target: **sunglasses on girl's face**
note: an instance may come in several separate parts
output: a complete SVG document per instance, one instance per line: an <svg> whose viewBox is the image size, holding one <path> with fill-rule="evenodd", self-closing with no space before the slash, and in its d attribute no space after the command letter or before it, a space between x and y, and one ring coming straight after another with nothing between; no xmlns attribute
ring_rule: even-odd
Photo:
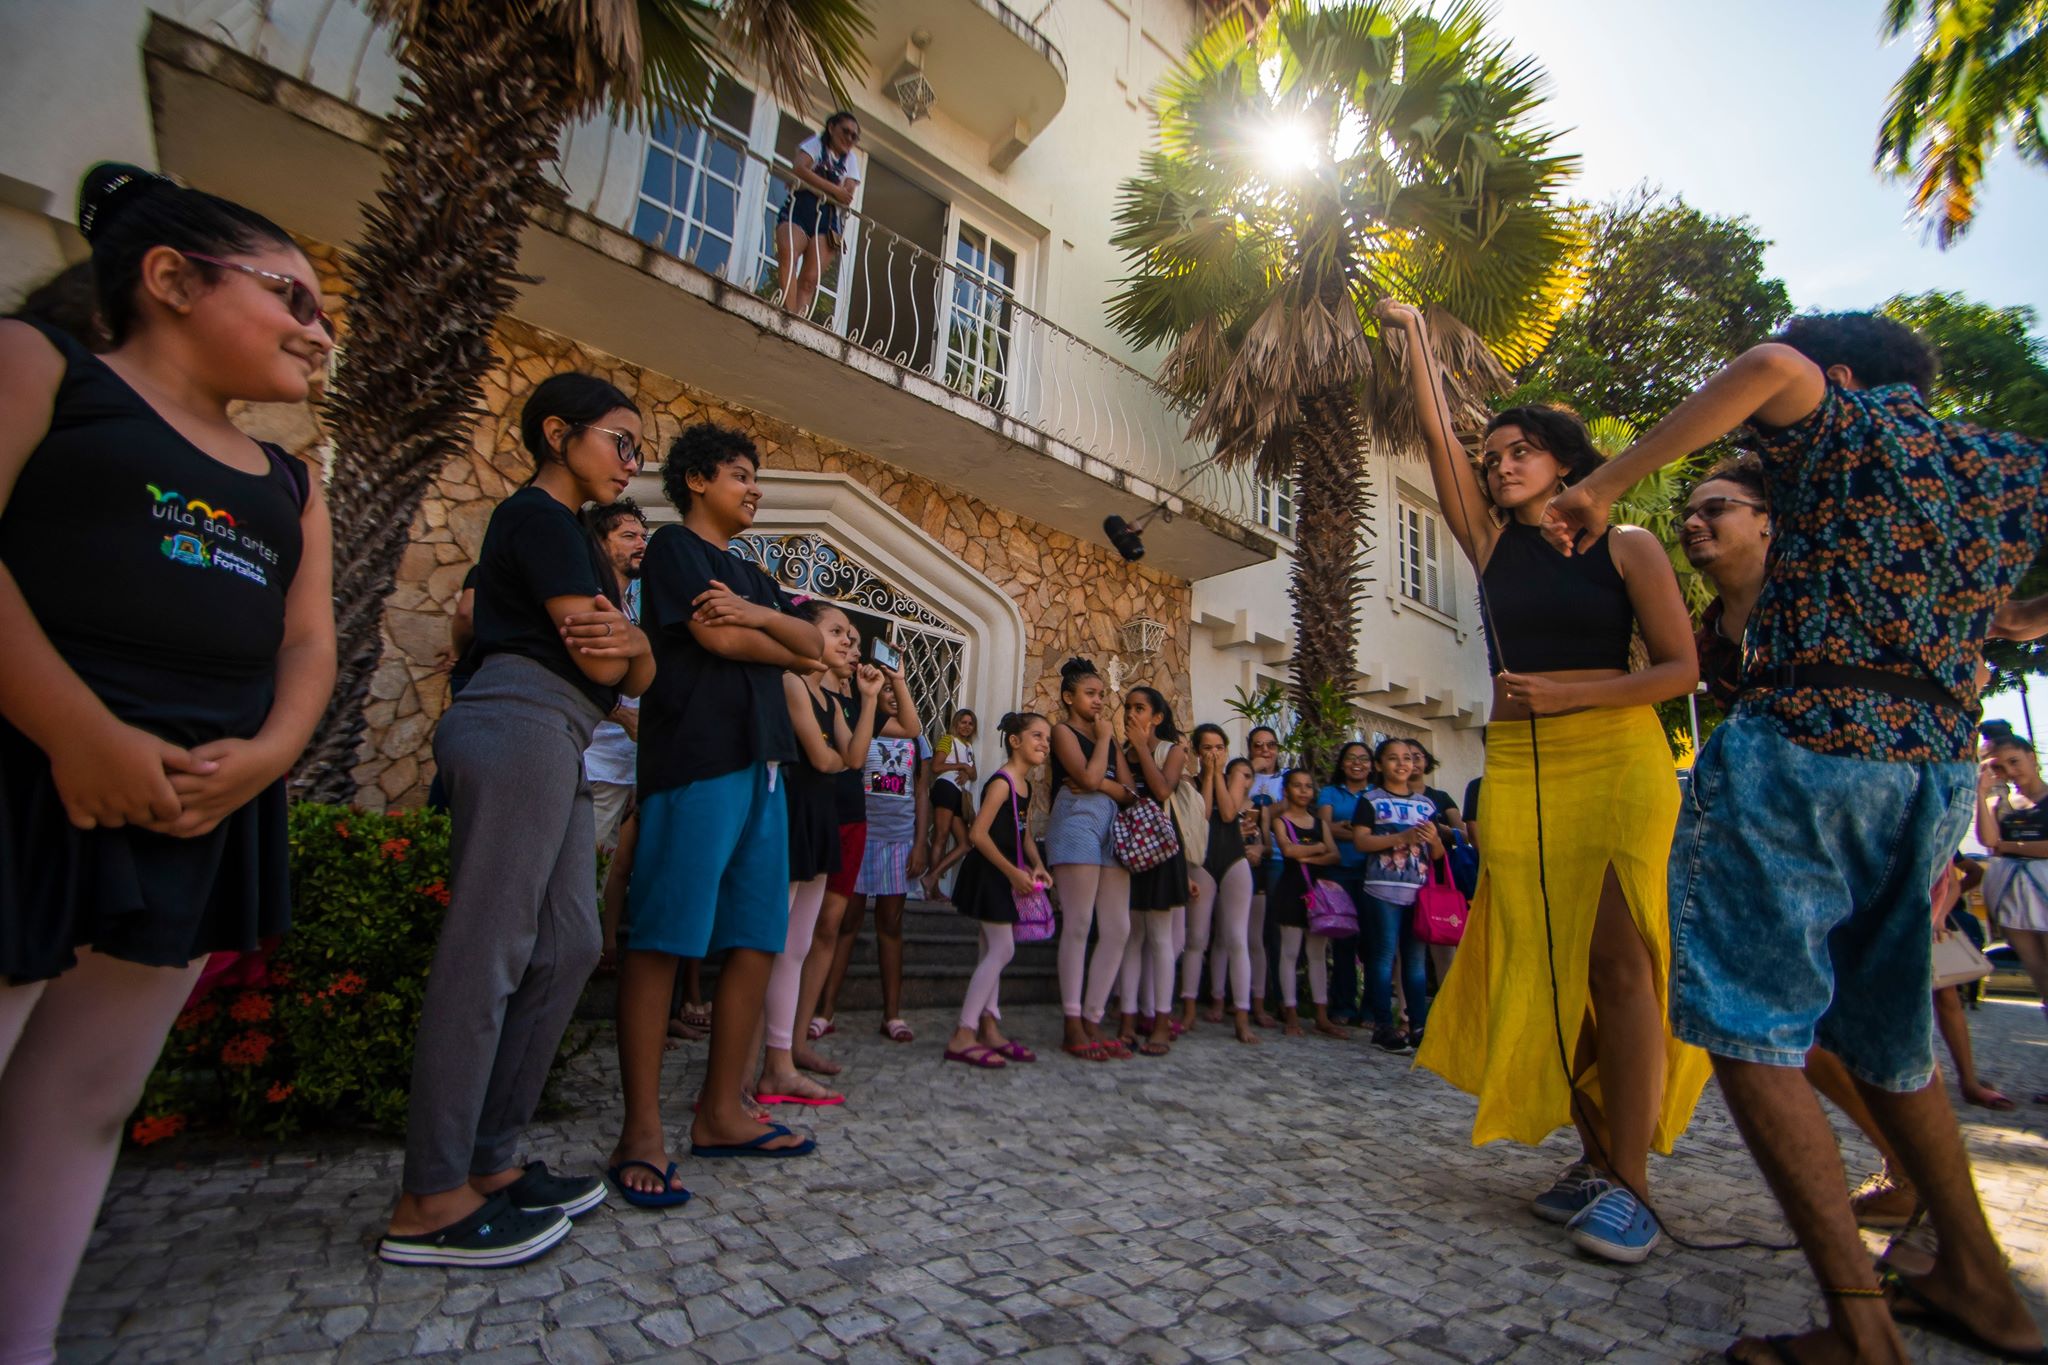
<svg viewBox="0 0 2048 1365"><path fill-rule="evenodd" d="M331 318L321 307L317 297L303 282L292 276L270 271L204 254L186 251L179 253L188 258L245 274L286 287L283 297L290 315L302 326L318 324L331 340L335 335L335 329Z"/></svg>
<svg viewBox="0 0 2048 1365"><path fill-rule="evenodd" d="M1718 520L1734 507L1745 507L1763 511L1764 505L1758 502L1728 497L1711 497L1694 504L1686 505L1680 509L1681 524L1695 516L1700 516L1710 523Z"/></svg>

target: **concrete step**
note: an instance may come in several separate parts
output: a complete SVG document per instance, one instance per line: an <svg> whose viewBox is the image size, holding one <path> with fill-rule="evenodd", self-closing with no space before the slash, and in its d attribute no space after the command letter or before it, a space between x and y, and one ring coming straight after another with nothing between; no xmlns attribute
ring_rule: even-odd
<svg viewBox="0 0 2048 1365"><path fill-rule="evenodd" d="M958 1005L979 959L979 925L946 902L907 902L903 928L904 946L903 991L905 1008L934 1008ZM1055 1004L1059 999L1056 938L1037 943L1018 945L1015 957L1004 971L1001 997L1005 1004ZM839 1009L850 1011L878 1010L882 1002L880 971L871 909L864 919L839 996ZM577 1014L583 1018L612 1018L616 1011L616 977L596 977L587 986ZM708 964L703 975L707 994L712 990L717 970Z"/></svg>

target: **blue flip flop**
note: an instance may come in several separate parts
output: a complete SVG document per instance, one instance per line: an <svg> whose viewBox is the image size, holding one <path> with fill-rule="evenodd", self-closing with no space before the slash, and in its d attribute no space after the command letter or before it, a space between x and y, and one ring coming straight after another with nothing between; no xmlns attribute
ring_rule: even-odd
<svg viewBox="0 0 2048 1365"><path fill-rule="evenodd" d="M648 1161L629 1160L609 1168L606 1174L627 1204L642 1208L656 1209L678 1207L690 1201L693 1196L690 1190L669 1188L674 1180L678 1167L677 1163L670 1162L665 1173ZM637 1190L626 1184L622 1178L623 1173L630 1168L639 1168L656 1174L662 1180L663 1188L659 1193Z"/></svg>
<svg viewBox="0 0 2048 1365"><path fill-rule="evenodd" d="M738 1158L788 1158L809 1155L816 1149L815 1139L805 1138L797 1145L773 1149L766 1144L782 1137L793 1136L792 1130L781 1124L771 1124L767 1132L747 1143L728 1145L708 1145L692 1144L691 1153L693 1157L715 1159Z"/></svg>

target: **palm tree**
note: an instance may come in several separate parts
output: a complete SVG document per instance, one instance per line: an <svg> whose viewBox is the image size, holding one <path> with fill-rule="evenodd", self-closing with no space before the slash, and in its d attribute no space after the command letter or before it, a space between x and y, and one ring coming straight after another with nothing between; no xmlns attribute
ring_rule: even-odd
<svg viewBox="0 0 2048 1365"><path fill-rule="evenodd" d="M2048 167L2048 130L2044 130L2044 103L2048 103L2048 0L1906 0L1886 0L1884 34L1892 39L1916 28L1919 50L1894 87L1880 129L1875 165L1897 176L1914 178L1913 200L1916 211L1931 220L1939 245L1949 247L1968 230L1976 212L1976 193L1990 156L2008 135L2020 157Z"/></svg>
<svg viewBox="0 0 2048 1365"><path fill-rule="evenodd" d="M1530 118L1539 101L1540 71L1485 34L1483 8L1462 2L1434 12L1397 0L1363 0L1318 9L1294 0L1251 31L1237 18L1214 29L1167 79L1160 94L1160 147L1122 191L1114 240L1133 267L1110 306L1111 322L1138 346L1168 345L1160 380L1190 408L1190 439L1214 444L1215 459L1297 484L1293 699L1303 719L1318 718L1319 699L1348 696L1354 678L1358 603L1362 593L1368 444L1412 445L1418 428L1398 359L1378 337L1371 310L1382 297L1426 302L1463 418L1508 384L1500 362L1523 363L1541 346L1567 285L1576 236L1558 195L1574 164Z"/></svg>
<svg viewBox="0 0 2048 1365"><path fill-rule="evenodd" d="M445 460L466 445L491 357L491 332L524 280L517 270L519 239L535 211L560 202L553 176L564 129L608 106L622 119L701 109L728 51L758 64L774 94L797 104L820 82L838 97L860 65L859 42L870 29L859 0L367 0L373 16L393 29L406 81L385 153L383 181L354 252L346 350L325 412L336 448L330 483L336 552L335 596L341 663L334 698L298 769L303 792L319 800L348 801L370 678L380 659L382 611L423 495Z"/></svg>

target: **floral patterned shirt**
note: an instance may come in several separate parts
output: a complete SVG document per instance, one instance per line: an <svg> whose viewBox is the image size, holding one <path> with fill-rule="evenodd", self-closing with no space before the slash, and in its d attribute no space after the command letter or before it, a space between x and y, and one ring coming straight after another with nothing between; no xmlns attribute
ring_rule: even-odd
<svg viewBox="0 0 2048 1365"><path fill-rule="evenodd" d="M1932 418L1913 387L1904 383L1850 391L1831 384L1815 413L1783 430L1753 425L1751 443L1762 459L1771 502L1774 546L1766 583L1746 630L1744 674L1753 679L1783 665L1826 664L1858 666L1935 681L1970 712L1855 688L1761 688L1744 693L1733 714L1767 716L1791 741L1818 753L1890 762L1967 761L1974 757L1975 669L1992 614L2010 595L2048 533L2048 442Z"/></svg>

